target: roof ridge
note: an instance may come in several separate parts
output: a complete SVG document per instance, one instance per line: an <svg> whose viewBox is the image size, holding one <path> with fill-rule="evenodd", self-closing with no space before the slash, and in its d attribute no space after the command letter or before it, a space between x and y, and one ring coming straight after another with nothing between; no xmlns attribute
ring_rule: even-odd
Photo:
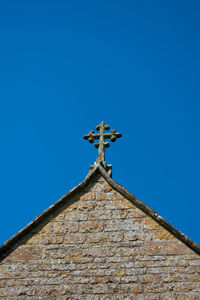
<svg viewBox="0 0 200 300"><path fill-rule="evenodd" d="M192 241L191 239L174 227L156 212L137 198L123 187L112 179L110 175L106 170L103 165L99 161L94 167L87 175L85 179L80 183L64 195L56 202L35 218L35 219L9 239L0 246L0 254L4 259L4 252L27 233L33 228L39 224L44 218L52 213L56 209L60 207L67 198L71 198L76 192L83 188L94 175L99 171L103 177L112 187L112 188L116 190L126 198L131 201L134 205L140 209L149 216L160 225L169 232L182 242L196 253L200 255L200 245Z"/></svg>
<svg viewBox="0 0 200 300"><path fill-rule="evenodd" d="M167 221L160 215L155 211L148 206L143 202L137 198L131 193L111 178L106 176L105 171L103 171L101 166L99 167L101 172L104 173L104 177L109 184L126 198L132 202L136 207L140 209L146 214L149 216L160 225L174 236L185 244L195 252L200 255L200 245L191 240L190 238L177 229Z"/></svg>

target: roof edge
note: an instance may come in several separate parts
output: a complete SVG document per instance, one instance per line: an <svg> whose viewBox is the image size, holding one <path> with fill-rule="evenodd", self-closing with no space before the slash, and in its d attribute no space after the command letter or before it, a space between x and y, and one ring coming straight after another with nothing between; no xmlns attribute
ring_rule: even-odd
<svg viewBox="0 0 200 300"><path fill-rule="evenodd" d="M88 173L84 180L73 188L68 192L62 196L59 200L49 207L35 218L34 220L29 223L23 228L6 241L0 246L0 255L1 255L10 247L27 233L36 226L47 216L51 214L54 210L54 209L59 208L66 199L67 198L72 196L83 187L87 184L90 179L97 173L99 166L100 165L96 165L93 170Z"/></svg>
<svg viewBox="0 0 200 300"><path fill-rule="evenodd" d="M39 215L31 222L9 239L0 246L0 255L4 257L4 252L27 233L41 222L44 218L52 213L55 209L61 207L62 203L72 196L87 184L91 178L95 176L98 170L103 177L111 186L114 189L124 196L124 197L132 202L136 207L140 209L149 216L160 225L169 232L200 256L200 245L192 241L191 239L174 227L162 217L155 211L141 201L119 184L113 180L109 174L101 164L100 161L94 168L93 170L89 172L84 180L64 195L56 202Z"/></svg>
<svg viewBox="0 0 200 300"><path fill-rule="evenodd" d="M141 201L119 184L116 182L110 177L109 178L101 165L100 164L99 168L103 176L108 183L116 190L126 198L132 202L136 207L140 209L146 214L149 216L160 225L169 232L182 242L200 256L200 245L199 245L193 241L187 236L178 230L155 211Z"/></svg>

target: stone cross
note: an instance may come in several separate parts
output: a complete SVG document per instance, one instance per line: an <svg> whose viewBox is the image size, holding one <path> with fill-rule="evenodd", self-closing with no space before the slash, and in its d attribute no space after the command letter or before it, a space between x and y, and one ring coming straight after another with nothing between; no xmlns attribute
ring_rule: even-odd
<svg viewBox="0 0 200 300"><path fill-rule="evenodd" d="M95 147L99 149L98 152L98 156L96 162L103 161L101 162L105 162L105 148L109 147L109 142L105 142L105 139L111 139L112 142L115 142L117 138L119 138L122 136L121 133L119 133L112 129L111 132L105 132L105 130L109 130L110 129L109 125L106 125L103 120L100 124L101 125L96 126L96 130L101 132L99 133L94 133L94 131L90 131L89 133L90 134L84 135L84 139L86 139L91 143L93 143L95 139L100 141L95 143Z"/></svg>

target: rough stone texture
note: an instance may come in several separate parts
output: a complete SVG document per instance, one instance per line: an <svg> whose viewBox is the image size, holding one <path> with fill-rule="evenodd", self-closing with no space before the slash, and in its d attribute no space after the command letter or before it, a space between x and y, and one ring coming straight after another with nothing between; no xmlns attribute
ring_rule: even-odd
<svg viewBox="0 0 200 300"><path fill-rule="evenodd" d="M70 203L63 206L63 208L51 215L45 222L33 230L23 238L0 264L0 299L92 299L97 300L104 299L146 299L150 300L181 299L189 300L200 299L200 257L131 203L111 188L105 180L97 177L95 181L86 186L82 192L71 199Z"/></svg>

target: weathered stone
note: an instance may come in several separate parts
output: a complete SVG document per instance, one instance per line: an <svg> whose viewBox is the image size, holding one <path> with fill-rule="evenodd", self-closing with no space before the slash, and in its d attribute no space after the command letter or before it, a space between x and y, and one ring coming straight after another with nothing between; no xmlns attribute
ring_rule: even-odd
<svg viewBox="0 0 200 300"><path fill-rule="evenodd" d="M25 246L20 246L9 255L5 260L12 261L31 260L40 259L42 254L42 250L41 246L32 246L26 245L28 246L23 245Z"/></svg>
<svg viewBox="0 0 200 300"><path fill-rule="evenodd" d="M82 221L80 224L80 232L98 232L103 230L103 222L99 221Z"/></svg>
<svg viewBox="0 0 200 300"><path fill-rule="evenodd" d="M32 245L39 244L40 238L40 236L38 235L34 235L30 236L30 237L25 244L28 245Z"/></svg>
<svg viewBox="0 0 200 300"><path fill-rule="evenodd" d="M148 241L150 242L146 242L146 249L145 253L148 255L182 255L187 253L191 253L192 255L192 250L191 250L183 244L177 241L171 241L167 242L159 241Z"/></svg>
<svg viewBox="0 0 200 300"><path fill-rule="evenodd" d="M82 243L86 241L87 237L84 233L79 233L80 232L76 233L66 233L64 237L64 241L67 243L71 244L76 243Z"/></svg>
<svg viewBox="0 0 200 300"><path fill-rule="evenodd" d="M63 242L63 235L53 234L44 234L40 236L40 243L41 245L45 244L43 245L56 244L62 244Z"/></svg>
<svg viewBox="0 0 200 300"><path fill-rule="evenodd" d="M181 299L190 300L199 299L200 291L200 257L151 218L120 194L113 190L109 184L101 176L96 183L94 177L92 183L84 187L85 193L75 195L68 207L61 209L47 224L33 229L20 244L16 244L15 249L0 263L0 299L28 299L33 300L44 299L73 300L77 299L90 300L106 300L110 299L117 300L148 300Z"/></svg>
<svg viewBox="0 0 200 300"><path fill-rule="evenodd" d="M161 228L157 228L159 229L155 232L154 237L154 239L163 240L176 240L176 238L171 234L167 231Z"/></svg>
<svg viewBox="0 0 200 300"><path fill-rule="evenodd" d="M51 230L55 233L59 233L72 232L78 232L79 226L79 225L76 220L72 221L58 222L53 222L53 230Z"/></svg>

